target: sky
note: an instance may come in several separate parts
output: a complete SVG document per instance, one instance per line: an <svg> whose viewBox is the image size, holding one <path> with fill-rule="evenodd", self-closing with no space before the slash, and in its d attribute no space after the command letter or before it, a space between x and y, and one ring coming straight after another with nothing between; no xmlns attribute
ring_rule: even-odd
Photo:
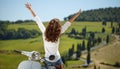
<svg viewBox="0 0 120 69"><path fill-rule="evenodd" d="M59 18L57 19L63 20L63 18L69 16L71 14L75 13L81 9L84 11L94 9L104 8L113 7L120 7L120 0L0 0L0 20L7 20L11 21L24 20L28 19L29 20L34 19L31 14L25 6L25 3L30 2L33 8L33 9L37 15L38 16L39 16L42 21L49 21L54 18Z"/></svg>

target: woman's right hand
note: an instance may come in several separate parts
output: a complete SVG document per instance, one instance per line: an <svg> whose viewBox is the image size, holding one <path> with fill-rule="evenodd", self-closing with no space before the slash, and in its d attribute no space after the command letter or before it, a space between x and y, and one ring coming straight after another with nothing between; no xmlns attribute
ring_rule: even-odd
<svg viewBox="0 0 120 69"><path fill-rule="evenodd" d="M32 9L32 8L31 4L27 2L26 5L25 3L26 8L31 9Z"/></svg>
<svg viewBox="0 0 120 69"><path fill-rule="evenodd" d="M70 18L69 22L72 22L70 23L74 22L74 21L82 12L81 8L77 13Z"/></svg>
<svg viewBox="0 0 120 69"><path fill-rule="evenodd" d="M28 9L32 14L34 18L36 15L32 8L31 4L27 2L25 5L27 9L28 7Z"/></svg>

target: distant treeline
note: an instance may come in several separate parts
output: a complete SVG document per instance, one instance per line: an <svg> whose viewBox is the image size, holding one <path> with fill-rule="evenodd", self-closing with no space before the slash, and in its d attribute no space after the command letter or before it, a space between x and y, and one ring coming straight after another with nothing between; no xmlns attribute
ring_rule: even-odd
<svg viewBox="0 0 120 69"><path fill-rule="evenodd" d="M108 8L104 8L96 9L85 11L82 12L80 16L75 20L77 21L113 21L118 22L119 21L120 23L120 7L110 8L112 7ZM73 14L69 15L69 16L64 18L64 20L68 20L75 14Z"/></svg>
<svg viewBox="0 0 120 69"><path fill-rule="evenodd" d="M25 23L34 22L34 20L23 20L11 21L5 20L7 21L0 20L0 23L4 23L11 24L18 24Z"/></svg>
<svg viewBox="0 0 120 69"><path fill-rule="evenodd" d="M32 38L36 37L40 35L40 32L34 29L32 30L28 30L24 28L18 28L17 30L13 29L8 29L8 23L0 23L0 40L14 39L23 39Z"/></svg>

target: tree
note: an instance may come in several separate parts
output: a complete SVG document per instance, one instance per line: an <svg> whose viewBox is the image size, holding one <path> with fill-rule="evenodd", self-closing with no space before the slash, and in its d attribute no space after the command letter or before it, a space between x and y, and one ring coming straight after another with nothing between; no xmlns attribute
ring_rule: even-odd
<svg viewBox="0 0 120 69"><path fill-rule="evenodd" d="M61 57L64 64L66 64L67 59L66 61L65 57L61 56L63 57Z"/></svg>
<svg viewBox="0 0 120 69"><path fill-rule="evenodd" d="M18 20L14 23L23 23L25 21L22 20Z"/></svg>
<svg viewBox="0 0 120 69"><path fill-rule="evenodd" d="M88 63L88 66L91 61L90 51L91 45L91 39L89 38L87 45L87 52L88 50L87 59L87 65Z"/></svg>
<svg viewBox="0 0 120 69"><path fill-rule="evenodd" d="M95 46L96 42L97 44L97 39L95 37L91 44L92 47Z"/></svg>
<svg viewBox="0 0 120 69"><path fill-rule="evenodd" d="M118 24L118 28L120 28L120 21Z"/></svg>
<svg viewBox="0 0 120 69"><path fill-rule="evenodd" d="M105 22L104 20L102 23L103 26L106 26L107 24L106 20Z"/></svg>
<svg viewBox="0 0 120 69"><path fill-rule="evenodd" d="M0 39L6 39L4 38L8 35L6 35L8 26L8 24L3 22L4 21L0 21Z"/></svg>
<svg viewBox="0 0 120 69"><path fill-rule="evenodd" d="M113 26L113 21L111 21L111 29Z"/></svg>
<svg viewBox="0 0 120 69"><path fill-rule="evenodd" d="M90 37L87 43L87 51L90 52L91 44L91 42Z"/></svg>
<svg viewBox="0 0 120 69"><path fill-rule="evenodd" d="M22 21L26 23L27 22L35 22L32 20L26 20Z"/></svg>
<svg viewBox="0 0 120 69"><path fill-rule="evenodd" d="M82 44L82 50L85 50L85 41L83 39Z"/></svg>
<svg viewBox="0 0 120 69"><path fill-rule="evenodd" d="M101 44L102 40L99 36L97 40L99 44L100 42Z"/></svg>
<svg viewBox="0 0 120 69"><path fill-rule="evenodd" d="M102 31L102 33L105 33L105 28L103 26Z"/></svg>
<svg viewBox="0 0 120 69"><path fill-rule="evenodd" d="M68 58L69 60L68 55L68 53L64 52L61 57L63 62L65 65L66 66L68 66L67 63Z"/></svg>
<svg viewBox="0 0 120 69"><path fill-rule="evenodd" d="M76 57L77 60L80 59L81 53L81 49L82 51L81 46L81 44L77 44L77 46Z"/></svg>
<svg viewBox="0 0 120 69"><path fill-rule="evenodd" d="M116 34L120 34L120 28L116 28Z"/></svg>
<svg viewBox="0 0 120 69"><path fill-rule="evenodd" d="M70 60L72 56L72 54L71 47L68 52L68 59Z"/></svg>
<svg viewBox="0 0 120 69"><path fill-rule="evenodd" d="M82 29L82 34L85 39L86 35L86 25L85 28Z"/></svg>
<svg viewBox="0 0 120 69"><path fill-rule="evenodd" d="M68 52L68 56L69 60L71 59L74 53L74 45L73 43L72 48L70 48Z"/></svg>
<svg viewBox="0 0 120 69"><path fill-rule="evenodd" d="M5 35L4 39L16 39L16 31L13 29L9 29L11 30L7 30Z"/></svg>
<svg viewBox="0 0 120 69"><path fill-rule="evenodd" d="M116 33L115 32L115 27L113 25L112 30L112 34Z"/></svg>
<svg viewBox="0 0 120 69"><path fill-rule="evenodd" d="M4 33L1 29L0 32L0 39L3 39Z"/></svg>
<svg viewBox="0 0 120 69"><path fill-rule="evenodd" d="M75 37L77 33L75 29L73 27L71 31L68 35L68 37Z"/></svg>
<svg viewBox="0 0 120 69"><path fill-rule="evenodd" d="M6 31L8 27L8 24L6 23L2 23L4 22L0 23L0 30L2 31Z"/></svg>
<svg viewBox="0 0 120 69"><path fill-rule="evenodd" d="M93 42L95 35L95 33L94 32L90 32L90 37Z"/></svg>
<svg viewBox="0 0 120 69"><path fill-rule="evenodd" d="M77 50L76 53L76 60L79 60L81 55L81 51L79 50Z"/></svg>
<svg viewBox="0 0 120 69"><path fill-rule="evenodd" d="M72 49L73 53L71 54L74 54L74 44L72 44Z"/></svg>
<svg viewBox="0 0 120 69"><path fill-rule="evenodd" d="M73 27L70 33L71 34L72 34L76 35L76 31Z"/></svg>
<svg viewBox="0 0 120 69"><path fill-rule="evenodd" d="M108 44L110 39L108 34L106 37L106 43Z"/></svg>
<svg viewBox="0 0 120 69"><path fill-rule="evenodd" d="M39 36L41 33L38 31L34 29L33 30L29 30L31 34L32 39L33 38Z"/></svg>
<svg viewBox="0 0 120 69"><path fill-rule="evenodd" d="M63 19L66 21L70 20L66 17Z"/></svg>
<svg viewBox="0 0 120 69"><path fill-rule="evenodd" d="M17 32L17 38L23 38L24 36L25 30L27 30L23 28L19 28Z"/></svg>
<svg viewBox="0 0 120 69"><path fill-rule="evenodd" d="M91 61L90 51L89 53L88 51L87 58L87 64L89 65Z"/></svg>

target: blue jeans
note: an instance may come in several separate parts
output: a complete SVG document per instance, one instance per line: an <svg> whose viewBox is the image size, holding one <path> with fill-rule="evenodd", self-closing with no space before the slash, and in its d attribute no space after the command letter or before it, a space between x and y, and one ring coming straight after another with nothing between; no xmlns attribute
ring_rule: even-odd
<svg viewBox="0 0 120 69"><path fill-rule="evenodd" d="M57 60L59 61L54 62L50 62L46 60L45 59L45 63L47 68L48 69L49 66L53 66L62 65L63 64L62 59Z"/></svg>

